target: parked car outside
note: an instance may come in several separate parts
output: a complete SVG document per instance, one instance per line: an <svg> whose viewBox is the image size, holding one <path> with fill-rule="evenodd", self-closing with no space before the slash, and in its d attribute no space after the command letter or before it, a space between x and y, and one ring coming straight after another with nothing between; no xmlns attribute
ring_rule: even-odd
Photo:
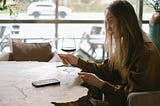
<svg viewBox="0 0 160 106"><path fill-rule="evenodd" d="M55 3L49 2L34 2L30 4L27 9L27 14L31 16L35 16L33 17L37 18L42 15L45 16L51 16L55 15L55 11L56 7ZM59 6L58 8L59 16L62 18L64 18L71 13L71 9L67 7L63 6Z"/></svg>

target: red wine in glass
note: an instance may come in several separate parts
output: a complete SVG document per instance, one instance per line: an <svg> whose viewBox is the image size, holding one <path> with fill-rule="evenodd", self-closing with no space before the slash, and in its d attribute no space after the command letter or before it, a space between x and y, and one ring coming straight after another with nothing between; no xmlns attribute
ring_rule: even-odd
<svg viewBox="0 0 160 106"><path fill-rule="evenodd" d="M76 51L76 48L70 47L64 47L66 48L62 48L61 50L68 53L72 53L72 52Z"/></svg>
<svg viewBox="0 0 160 106"><path fill-rule="evenodd" d="M63 37L62 41L62 45L61 50L67 53L68 54L70 54L76 51L76 45L74 37ZM67 69L63 70L66 71L68 72L68 81L70 81L70 72L74 71L74 67L70 64L69 63Z"/></svg>

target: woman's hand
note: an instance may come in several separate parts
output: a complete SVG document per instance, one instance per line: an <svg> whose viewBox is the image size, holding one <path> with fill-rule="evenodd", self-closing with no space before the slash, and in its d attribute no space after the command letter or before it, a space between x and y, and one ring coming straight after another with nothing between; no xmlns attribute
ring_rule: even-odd
<svg viewBox="0 0 160 106"><path fill-rule="evenodd" d="M81 78L90 85L94 86L101 89L104 83L104 81L97 77L95 74L91 73L83 72L81 72L77 74L81 77L79 78Z"/></svg>
<svg viewBox="0 0 160 106"><path fill-rule="evenodd" d="M76 65L78 62L78 58L74 56L71 54L58 54L64 64L69 64Z"/></svg>

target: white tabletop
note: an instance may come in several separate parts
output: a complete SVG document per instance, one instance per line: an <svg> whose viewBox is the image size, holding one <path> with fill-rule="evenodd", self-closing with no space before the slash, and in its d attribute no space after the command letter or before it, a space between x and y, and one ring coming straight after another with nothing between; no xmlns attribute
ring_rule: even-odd
<svg viewBox="0 0 160 106"><path fill-rule="evenodd" d="M83 96L87 94L87 89L81 86L80 85L81 80L79 79L77 73L81 70L77 68L75 68L75 71L71 72L70 75L70 80L69 82L67 81L68 77L67 78L68 73L62 70L65 68L56 68L56 65L62 64L63 63L35 62L0 62L0 106L52 106L54 105L49 102L55 101L56 102L65 102L74 101ZM38 80L49 79L52 78L56 78L61 81L61 85L55 85L44 87L38 88L34 88L36 87L32 86L32 82Z"/></svg>

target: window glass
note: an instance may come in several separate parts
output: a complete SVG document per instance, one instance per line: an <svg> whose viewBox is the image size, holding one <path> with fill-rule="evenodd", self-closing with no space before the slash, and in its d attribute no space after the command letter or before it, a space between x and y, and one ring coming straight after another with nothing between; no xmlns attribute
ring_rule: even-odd
<svg viewBox="0 0 160 106"><path fill-rule="evenodd" d="M104 54L102 50L103 46L103 43L105 39L105 30L103 21L104 19L104 11L106 7L109 3L113 1L114 0L7 0L7 4L13 5L7 9L2 11L0 11L0 17L1 25L2 26L6 26L6 29L4 35L6 35L10 34L11 39L18 41L16 40L27 42L45 42L51 40L53 40L57 46L57 49L60 49L61 41L63 36L67 36L74 35L76 39L77 50L78 49L80 48L80 43L84 42L83 43L87 46L82 46L85 47L80 49L85 49L86 53L89 53L90 56L98 56L94 58L101 58ZM100 45L93 47L97 47L96 50L90 49L93 45L92 46L87 43L88 39L86 35L90 35L91 34L96 34L101 35L103 36L99 36L101 41ZM55 21L56 12L56 1L58 1L58 20L61 20L59 21ZM128 0L132 5L133 3L134 8L136 8L136 0ZM12 10L12 15L9 15L10 11L9 8ZM3 21L4 20L8 23L4 23ZM11 20L9 24L8 20ZM99 41L99 38L95 38L93 39L98 39ZM100 51L96 53L94 51ZM96 43L100 43L98 42L96 41ZM100 54L100 56L98 55L96 54ZM94 37L96 36L91 36ZM87 51L90 50L92 51Z"/></svg>
<svg viewBox="0 0 160 106"><path fill-rule="evenodd" d="M143 3L143 9L142 20L147 22L145 23L143 23L142 27L145 32L149 34L149 20L150 20L152 16L155 12L154 8L145 1L148 1L154 4L155 3L151 0L144 0Z"/></svg>
<svg viewBox="0 0 160 106"><path fill-rule="evenodd" d="M150 20L150 19L155 11L153 7L147 4L146 4L145 0L144 0L143 7L143 18L141 19L146 20ZM150 1L152 0L149 0ZM146 0L146 1L147 1L147 0Z"/></svg>
<svg viewBox="0 0 160 106"><path fill-rule="evenodd" d="M49 20L55 19L55 14L56 8L55 4L56 0L7 0L8 9L6 9L2 11L0 11L0 15L1 15L0 19L31 19L35 20L44 19L51 19ZM70 20L78 19L82 19L80 20L87 19L93 20L96 19L104 19L104 10L107 5L108 4L114 0L58 0L59 8L58 6L59 19L72 19ZM133 5L135 8L136 1L134 0L129 0ZM12 15L9 15L10 11L11 8L12 12Z"/></svg>

